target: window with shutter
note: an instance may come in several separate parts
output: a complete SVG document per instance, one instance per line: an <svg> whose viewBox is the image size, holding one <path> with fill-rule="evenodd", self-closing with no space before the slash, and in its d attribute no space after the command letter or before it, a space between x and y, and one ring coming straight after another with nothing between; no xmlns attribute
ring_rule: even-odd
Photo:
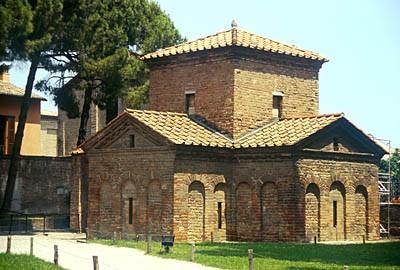
<svg viewBox="0 0 400 270"><path fill-rule="evenodd" d="M7 135L6 150L6 154L11 154L12 152L13 147L15 138L15 117L11 116L8 116L7 119L6 129Z"/></svg>
<svg viewBox="0 0 400 270"><path fill-rule="evenodd" d="M13 148L15 136L15 117L11 116L0 116L0 154L4 154L6 155L11 154Z"/></svg>

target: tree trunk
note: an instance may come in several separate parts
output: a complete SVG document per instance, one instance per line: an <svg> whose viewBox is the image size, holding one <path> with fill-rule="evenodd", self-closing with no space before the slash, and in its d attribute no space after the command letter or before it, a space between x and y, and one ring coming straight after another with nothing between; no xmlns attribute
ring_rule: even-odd
<svg viewBox="0 0 400 270"><path fill-rule="evenodd" d="M21 103L17 129L9 166L8 175L4 196L3 202L0 211L1 213L5 213L9 212L11 208L11 204L13 195L20 158L20 154L26 121L30 104L32 91L36 73L38 65L38 59L32 60L25 89L25 93Z"/></svg>
<svg viewBox="0 0 400 270"><path fill-rule="evenodd" d="M89 85L85 90L84 101L81 115L79 132L78 137L77 146L78 146L83 143L86 137L87 129L87 125L90 115L89 116L90 110L92 93L92 89Z"/></svg>

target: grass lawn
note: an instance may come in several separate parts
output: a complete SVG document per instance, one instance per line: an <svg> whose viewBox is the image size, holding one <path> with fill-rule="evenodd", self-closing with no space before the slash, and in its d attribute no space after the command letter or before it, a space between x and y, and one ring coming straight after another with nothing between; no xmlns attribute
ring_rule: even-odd
<svg viewBox="0 0 400 270"><path fill-rule="evenodd" d="M44 261L36 257L27 255L11 254L0 253L0 269L15 270L61 270L64 269L53 264Z"/></svg>
<svg viewBox="0 0 400 270"><path fill-rule="evenodd" d="M196 244L196 250L195 261L201 264L226 269L248 269L248 264L247 249L254 249L254 269L306 269L310 270L323 269L343 269L343 265L348 265L350 269L400 269L400 242L393 242L391 243L351 244L347 245L301 244L271 243L200 243ZM190 244L179 243L174 246L169 254L165 254L161 248L159 243L152 242L152 250L151 254L165 258L172 258L182 260L190 260L190 254L191 248ZM110 240L93 240L90 242L124 247L128 247L146 250L146 242L121 240L114 243Z"/></svg>

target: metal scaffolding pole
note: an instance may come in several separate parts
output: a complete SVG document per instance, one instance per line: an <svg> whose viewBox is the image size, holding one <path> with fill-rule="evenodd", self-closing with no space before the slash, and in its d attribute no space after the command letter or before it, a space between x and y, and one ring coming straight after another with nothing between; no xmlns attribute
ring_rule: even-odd
<svg viewBox="0 0 400 270"><path fill-rule="evenodd" d="M385 144L388 148L389 155L388 160L388 172L386 173L380 173L379 176L380 195L385 197L381 200L380 198L380 205L387 205L387 229L384 229L381 224L381 230L383 229L385 233L389 234L388 235L388 238L390 238L390 227L391 223L390 216L390 211L392 192L392 186L391 179L392 181L391 172L391 141L389 140L383 139L379 139L375 138L375 140L379 141ZM386 196L386 201L385 199Z"/></svg>

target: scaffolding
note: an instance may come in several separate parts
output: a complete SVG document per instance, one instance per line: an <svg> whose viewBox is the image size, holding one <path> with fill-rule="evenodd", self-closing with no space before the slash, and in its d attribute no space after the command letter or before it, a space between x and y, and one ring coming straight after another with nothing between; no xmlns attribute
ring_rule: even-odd
<svg viewBox="0 0 400 270"><path fill-rule="evenodd" d="M382 206L386 206L387 213L386 214L387 221L386 224L386 228L382 223L382 219L381 217L380 229L380 233L390 238L390 228L391 224L390 213L390 207L392 203L392 186L391 179L392 181L391 168L391 141L383 139L374 139L384 144L388 149L389 154L388 159L388 173L378 173L378 181L380 200L380 207L382 210Z"/></svg>

